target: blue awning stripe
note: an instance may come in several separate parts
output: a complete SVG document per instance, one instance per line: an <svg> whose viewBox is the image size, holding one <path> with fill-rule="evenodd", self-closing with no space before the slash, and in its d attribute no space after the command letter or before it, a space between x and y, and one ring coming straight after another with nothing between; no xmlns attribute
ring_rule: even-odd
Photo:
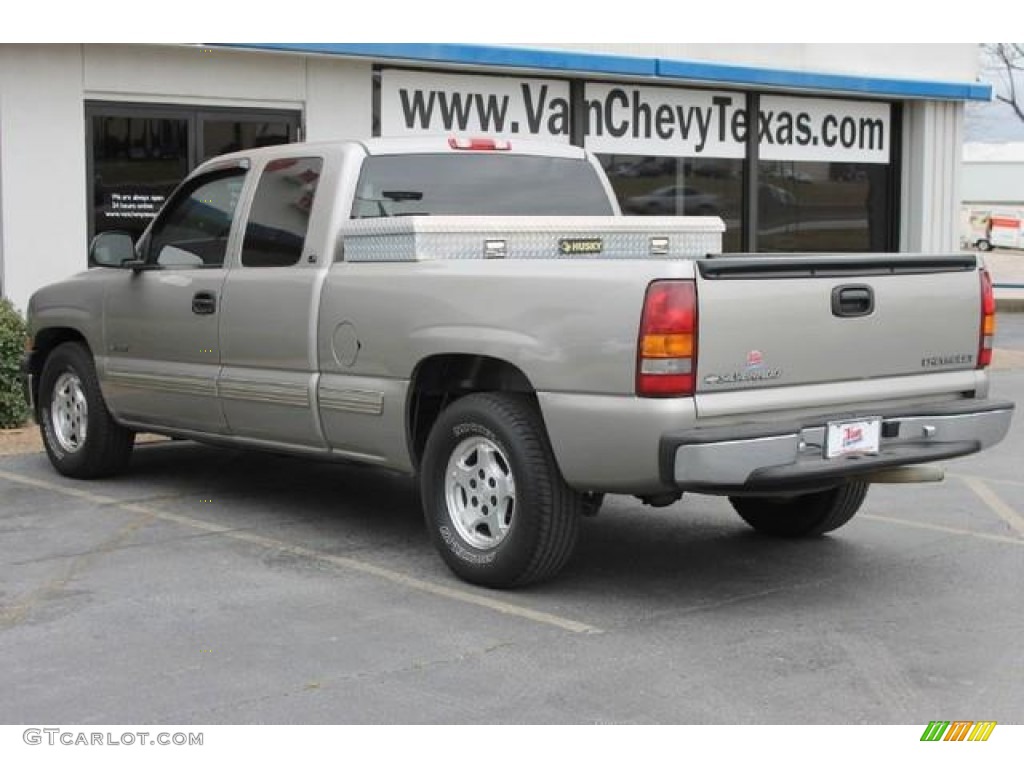
<svg viewBox="0 0 1024 768"><path fill-rule="evenodd" d="M405 43L233 43L212 45L240 48L312 54L365 57L383 60L515 68L562 74L632 76L687 83L726 85L733 87L755 86L768 89L801 90L885 98L984 101L992 99L992 86L982 83L933 81L822 73L672 59L469 44Z"/></svg>

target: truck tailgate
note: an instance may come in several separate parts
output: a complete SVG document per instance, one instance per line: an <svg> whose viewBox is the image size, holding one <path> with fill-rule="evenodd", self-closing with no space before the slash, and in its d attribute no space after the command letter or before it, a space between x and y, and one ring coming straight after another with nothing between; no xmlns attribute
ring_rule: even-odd
<svg viewBox="0 0 1024 768"><path fill-rule="evenodd" d="M698 262L699 317L697 387L699 412L701 394L840 382L854 383L885 378L973 370L977 365L981 311L981 292L977 261L973 255L929 256L873 255L715 257Z"/></svg>

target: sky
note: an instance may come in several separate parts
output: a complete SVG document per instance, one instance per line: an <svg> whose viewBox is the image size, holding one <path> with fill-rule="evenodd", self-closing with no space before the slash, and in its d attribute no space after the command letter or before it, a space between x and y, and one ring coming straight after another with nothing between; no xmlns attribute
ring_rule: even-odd
<svg viewBox="0 0 1024 768"><path fill-rule="evenodd" d="M972 103L967 106L965 125L965 137L967 141L992 143L1005 142L1024 142L1024 122L1016 116L1008 105L995 102L991 103Z"/></svg>
<svg viewBox="0 0 1024 768"><path fill-rule="evenodd" d="M969 102L966 109L965 130L965 139L970 142L994 142L1024 141L1024 121L1020 120L1009 105L994 100L990 103ZM1006 93L1002 73L986 66L983 58L982 65L981 79L991 84L998 93ZM1017 79L1018 92L1024 94L1024 74Z"/></svg>

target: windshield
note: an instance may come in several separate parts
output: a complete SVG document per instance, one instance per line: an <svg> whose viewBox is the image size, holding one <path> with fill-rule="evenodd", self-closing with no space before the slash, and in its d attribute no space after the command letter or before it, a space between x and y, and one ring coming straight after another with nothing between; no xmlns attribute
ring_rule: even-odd
<svg viewBox="0 0 1024 768"><path fill-rule="evenodd" d="M421 215L530 215L534 216L613 215L613 210L599 176L588 162L578 159L482 153L375 156L367 157L363 163L351 218Z"/></svg>

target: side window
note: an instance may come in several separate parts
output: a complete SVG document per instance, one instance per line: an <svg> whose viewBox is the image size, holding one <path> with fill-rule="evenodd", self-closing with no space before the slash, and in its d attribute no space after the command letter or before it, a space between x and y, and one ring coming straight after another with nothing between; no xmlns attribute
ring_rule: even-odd
<svg viewBox="0 0 1024 768"><path fill-rule="evenodd" d="M149 239L147 261L167 267L213 268L222 266L225 259L228 239L237 204L244 181L245 170L233 169L201 177L179 191L154 224Z"/></svg>
<svg viewBox="0 0 1024 768"><path fill-rule="evenodd" d="M254 196L242 248L242 265L248 267L286 267L298 263L302 254L316 191L323 164L322 158L284 158L269 162L264 169Z"/></svg>

